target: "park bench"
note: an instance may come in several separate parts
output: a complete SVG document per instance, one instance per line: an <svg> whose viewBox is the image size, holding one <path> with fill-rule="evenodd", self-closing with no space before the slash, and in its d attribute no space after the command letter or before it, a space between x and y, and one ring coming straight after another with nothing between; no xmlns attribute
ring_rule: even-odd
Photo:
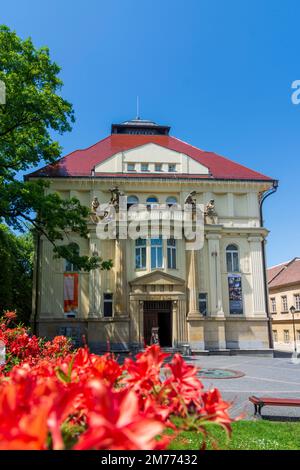
<svg viewBox="0 0 300 470"><path fill-rule="evenodd" d="M254 404L254 415L258 415L261 416L261 409L265 406L283 406L296 407L300 407L300 399L292 398L282 398L266 397L262 397L250 396L248 400Z"/></svg>

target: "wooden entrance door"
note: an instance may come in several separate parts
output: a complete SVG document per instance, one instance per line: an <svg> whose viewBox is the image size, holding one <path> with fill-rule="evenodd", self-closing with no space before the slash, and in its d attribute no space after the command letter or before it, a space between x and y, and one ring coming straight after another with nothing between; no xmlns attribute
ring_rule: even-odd
<svg viewBox="0 0 300 470"><path fill-rule="evenodd" d="M144 301L144 337L146 345L150 345L152 328L157 327L159 328L158 333L159 335L160 345L164 347L172 347L172 305L171 301Z"/></svg>

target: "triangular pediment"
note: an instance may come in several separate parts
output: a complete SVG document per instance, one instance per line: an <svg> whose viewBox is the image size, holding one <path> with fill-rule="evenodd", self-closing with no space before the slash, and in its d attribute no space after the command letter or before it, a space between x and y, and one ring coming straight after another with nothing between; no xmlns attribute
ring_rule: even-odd
<svg viewBox="0 0 300 470"><path fill-rule="evenodd" d="M159 270L157 270L150 273L136 278L130 282L130 284L135 286L140 285L161 285L161 284L177 286L186 284L184 283L186 282L182 279L169 274Z"/></svg>

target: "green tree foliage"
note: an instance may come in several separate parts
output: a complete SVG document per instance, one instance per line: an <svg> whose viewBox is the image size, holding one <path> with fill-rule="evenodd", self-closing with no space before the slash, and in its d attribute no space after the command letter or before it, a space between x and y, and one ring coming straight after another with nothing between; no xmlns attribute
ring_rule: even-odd
<svg viewBox="0 0 300 470"><path fill-rule="evenodd" d="M33 237L31 231L18 236L11 232L7 226L0 224L0 315L5 310L17 310L18 319L27 325L29 321L31 310L32 294L31 296L32 284L33 248Z"/></svg>
<svg viewBox="0 0 300 470"><path fill-rule="evenodd" d="M62 82L58 76L60 67L50 59L49 50L44 47L37 50L30 39L22 40L15 33L5 26L0 26L0 80L4 82L6 89L6 103L0 106L0 220L14 229L21 230L29 223L33 226L37 234L45 236L53 245L55 255L64 257L73 263L75 255L71 238L71 233L76 233L83 237L87 237L87 219L89 210L80 204L78 199L63 200L60 196L46 191L47 185L46 181L21 181L18 175L42 163L54 162L61 155L61 147L54 137L55 133L61 134L71 130L71 126L74 121L74 112L71 104L60 96ZM76 263L84 270L88 271L97 267L108 269L111 265L110 261L104 261L96 256L76 258ZM69 242L67 246L61 243L67 237Z"/></svg>

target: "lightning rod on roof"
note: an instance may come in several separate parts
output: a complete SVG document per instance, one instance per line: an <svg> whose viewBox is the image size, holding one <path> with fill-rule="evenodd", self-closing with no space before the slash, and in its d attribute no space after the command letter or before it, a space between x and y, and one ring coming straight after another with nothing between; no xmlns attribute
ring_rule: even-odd
<svg viewBox="0 0 300 470"><path fill-rule="evenodd" d="M138 120L140 119L139 110L139 96L137 96L136 103L136 111L137 109L136 115L136 119Z"/></svg>

